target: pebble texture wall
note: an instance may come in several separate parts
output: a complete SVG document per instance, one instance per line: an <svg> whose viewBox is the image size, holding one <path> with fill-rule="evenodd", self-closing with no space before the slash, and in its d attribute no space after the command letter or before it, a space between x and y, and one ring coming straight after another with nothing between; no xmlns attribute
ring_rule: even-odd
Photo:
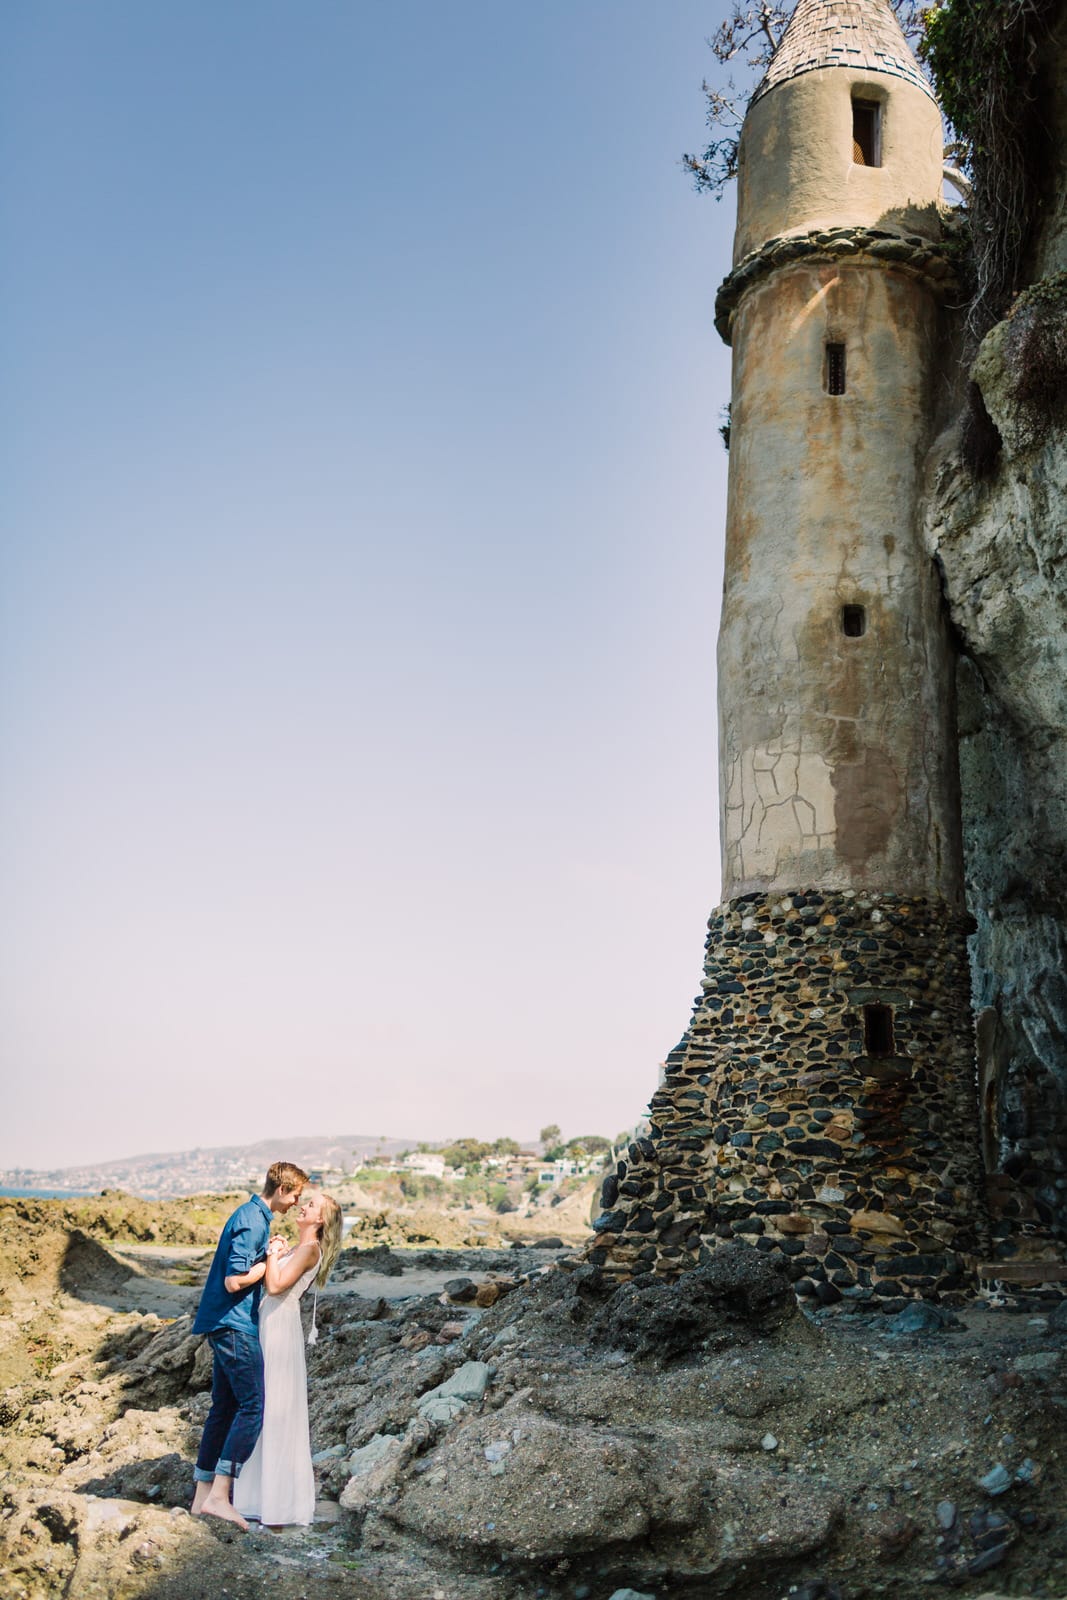
<svg viewBox="0 0 1067 1600"><path fill-rule="evenodd" d="M745 896L720 907L710 919L703 984L687 1033L668 1059L666 1077L650 1104L650 1137L635 1142L605 1183L591 1261L614 1273L676 1275L720 1242L737 1237L785 1257L798 1294L829 1304L846 1297L897 1310L910 1296L951 1297L972 1287L976 1260L989 1249L977 1139L975 1064L966 942L971 919L940 902L891 895L812 892Z"/></svg>

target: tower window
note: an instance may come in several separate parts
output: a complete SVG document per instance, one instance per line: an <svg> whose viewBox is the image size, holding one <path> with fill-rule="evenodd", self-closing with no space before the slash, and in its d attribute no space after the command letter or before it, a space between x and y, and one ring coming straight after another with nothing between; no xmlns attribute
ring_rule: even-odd
<svg viewBox="0 0 1067 1600"><path fill-rule="evenodd" d="M864 1023L864 1044L866 1053L873 1057L886 1057L894 1055L895 1046L892 1009L888 1004L866 1004L863 1009Z"/></svg>
<svg viewBox="0 0 1067 1600"><path fill-rule="evenodd" d="M826 392L831 395L843 395L846 391L846 353L844 344L830 343L826 345L826 368L825 372Z"/></svg>
<svg viewBox="0 0 1067 1600"><path fill-rule="evenodd" d="M852 159L854 164L872 167L881 166L880 134L881 106L876 102L854 99L852 103L853 137Z"/></svg>
<svg viewBox="0 0 1067 1600"><path fill-rule="evenodd" d="M866 613L864 605L854 604L847 604L842 607L841 619L843 635L850 638L860 638L866 633Z"/></svg>

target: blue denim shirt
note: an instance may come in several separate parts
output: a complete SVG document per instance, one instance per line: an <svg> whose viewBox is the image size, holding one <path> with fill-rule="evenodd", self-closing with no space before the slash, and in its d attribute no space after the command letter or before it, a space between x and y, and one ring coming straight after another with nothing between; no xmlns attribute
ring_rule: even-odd
<svg viewBox="0 0 1067 1600"><path fill-rule="evenodd" d="M222 1328L232 1328L258 1336L258 1315L261 1281L234 1294L225 1290L225 1277L243 1274L257 1262L265 1258L272 1216L269 1204L258 1195L253 1195L231 1215L222 1231L202 1294L192 1330L193 1334L207 1334Z"/></svg>

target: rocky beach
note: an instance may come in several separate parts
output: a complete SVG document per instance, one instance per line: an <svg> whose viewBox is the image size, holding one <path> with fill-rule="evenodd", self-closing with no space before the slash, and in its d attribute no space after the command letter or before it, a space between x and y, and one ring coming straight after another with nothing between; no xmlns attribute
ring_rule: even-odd
<svg viewBox="0 0 1067 1600"><path fill-rule="evenodd" d="M4 1271L0 1313L0 1412L3 1465L0 1596L12 1600L71 1595L111 1600L214 1600L219 1595L304 1600L611 1600L620 1596L820 1600L923 1596L943 1585L969 1596L1067 1594L1067 1311L979 1303L951 1312L916 1302L896 1316L830 1309L802 1314L786 1279L757 1251L738 1241L677 1281L617 1284L583 1259L584 1226L474 1245L406 1237L432 1231L429 1219L363 1218L318 1309L319 1342L307 1353L319 1504L310 1530L235 1532L188 1515L193 1455L208 1399L209 1354L188 1328L225 1196L149 1205L113 1195L94 1201L4 1201L0 1209Z"/></svg>

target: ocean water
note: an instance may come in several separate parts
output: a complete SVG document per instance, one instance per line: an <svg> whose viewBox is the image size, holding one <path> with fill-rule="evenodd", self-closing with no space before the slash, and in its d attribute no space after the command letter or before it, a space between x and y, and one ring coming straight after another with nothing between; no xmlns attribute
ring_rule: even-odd
<svg viewBox="0 0 1067 1600"><path fill-rule="evenodd" d="M55 1189L24 1189L0 1187L0 1197L56 1199L99 1197L100 1189L89 1190Z"/></svg>

